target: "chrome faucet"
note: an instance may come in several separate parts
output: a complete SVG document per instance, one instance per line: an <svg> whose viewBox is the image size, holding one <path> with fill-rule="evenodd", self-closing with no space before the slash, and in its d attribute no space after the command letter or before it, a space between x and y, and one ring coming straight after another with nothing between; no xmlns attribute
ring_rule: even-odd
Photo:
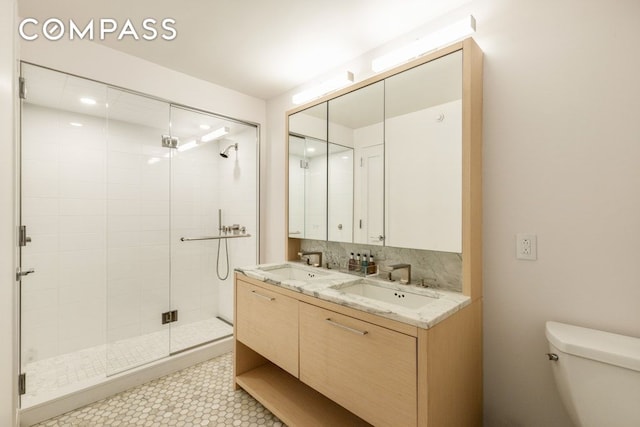
<svg viewBox="0 0 640 427"><path fill-rule="evenodd" d="M393 265L389 265L385 267L381 267L383 271L388 272L388 280L393 281L392 276L392 272L397 270L401 270L401 275L400 282L404 284L409 284L411 281L411 264L395 264Z"/></svg>
<svg viewBox="0 0 640 427"><path fill-rule="evenodd" d="M316 267L321 267L322 265L322 259L323 255L321 251L301 251L303 252L298 252L298 255L302 261L304 256L307 256L306 261L307 265L312 265ZM314 255L318 257L318 263L311 264L310 260L310 256L311 256Z"/></svg>

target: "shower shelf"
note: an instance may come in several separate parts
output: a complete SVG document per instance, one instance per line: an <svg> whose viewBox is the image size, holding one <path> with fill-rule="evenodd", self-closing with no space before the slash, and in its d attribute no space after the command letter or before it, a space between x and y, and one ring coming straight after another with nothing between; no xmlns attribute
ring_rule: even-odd
<svg viewBox="0 0 640 427"><path fill-rule="evenodd" d="M236 238L251 237L251 234L241 234L239 235L232 235L224 236L226 235L216 236L192 237L182 237L181 236L180 241L193 241L208 240L212 240L229 239Z"/></svg>

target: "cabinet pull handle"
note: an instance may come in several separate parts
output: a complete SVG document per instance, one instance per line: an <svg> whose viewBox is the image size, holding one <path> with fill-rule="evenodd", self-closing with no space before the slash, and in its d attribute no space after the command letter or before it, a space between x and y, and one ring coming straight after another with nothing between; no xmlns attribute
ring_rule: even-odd
<svg viewBox="0 0 640 427"><path fill-rule="evenodd" d="M326 318L325 320L332 325L346 330L356 334L364 336L365 335L369 333L367 331L363 331L349 327L347 326L334 321L330 318Z"/></svg>
<svg viewBox="0 0 640 427"><path fill-rule="evenodd" d="M260 297L269 301L271 301L275 300L275 298L271 297L261 294L254 290L250 291L256 296Z"/></svg>

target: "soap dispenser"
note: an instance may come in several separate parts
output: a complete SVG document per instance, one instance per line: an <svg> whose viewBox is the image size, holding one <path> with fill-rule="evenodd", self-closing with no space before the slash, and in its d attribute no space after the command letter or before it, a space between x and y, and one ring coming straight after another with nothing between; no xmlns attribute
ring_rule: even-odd
<svg viewBox="0 0 640 427"><path fill-rule="evenodd" d="M368 257L366 252L364 252L362 256L361 262L361 266L360 270L363 274L367 274L368 270Z"/></svg>
<svg viewBox="0 0 640 427"><path fill-rule="evenodd" d="M369 260L367 270L367 274L370 275L375 274L376 272L376 265L373 258L373 254L370 254L369 256Z"/></svg>
<svg viewBox="0 0 640 427"><path fill-rule="evenodd" d="M356 265L356 261L354 258L354 253L352 252L351 251L350 256L348 263L348 269L349 271L353 271L357 269Z"/></svg>

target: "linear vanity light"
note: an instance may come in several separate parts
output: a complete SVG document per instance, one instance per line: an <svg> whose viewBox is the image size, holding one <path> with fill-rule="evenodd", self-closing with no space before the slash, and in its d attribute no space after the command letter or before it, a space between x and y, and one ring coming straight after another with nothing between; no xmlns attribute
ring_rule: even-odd
<svg viewBox="0 0 640 427"><path fill-rule="evenodd" d="M301 104L324 95L353 83L354 79L354 74L350 71L346 71L340 75L301 92L297 93L292 96L292 102L297 105Z"/></svg>
<svg viewBox="0 0 640 427"><path fill-rule="evenodd" d="M228 134L230 130L229 127L225 126L206 134L201 137L201 142L208 142L216 139Z"/></svg>
<svg viewBox="0 0 640 427"><path fill-rule="evenodd" d="M375 59L372 62L372 70L377 73L436 49L461 39L474 33L476 28L475 19L471 14L463 19L439 30L414 41L406 46Z"/></svg>

